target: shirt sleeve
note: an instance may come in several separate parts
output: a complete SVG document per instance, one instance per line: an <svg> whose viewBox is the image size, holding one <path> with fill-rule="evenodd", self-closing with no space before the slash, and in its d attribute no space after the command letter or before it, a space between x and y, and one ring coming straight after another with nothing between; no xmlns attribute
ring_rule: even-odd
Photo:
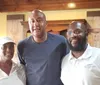
<svg viewBox="0 0 100 85"><path fill-rule="evenodd" d="M23 56L24 48L24 43L20 43L22 42L18 43L17 50L18 57L21 64L25 65L25 61Z"/></svg>

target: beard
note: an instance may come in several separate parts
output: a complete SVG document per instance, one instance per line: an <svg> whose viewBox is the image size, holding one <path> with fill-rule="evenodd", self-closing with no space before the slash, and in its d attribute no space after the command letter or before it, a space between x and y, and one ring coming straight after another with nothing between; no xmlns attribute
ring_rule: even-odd
<svg viewBox="0 0 100 85"><path fill-rule="evenodd" d="M84 51L86 47L87 39L85 35L83 38L79 39L76 46L72 46L71 41L69 42L68 43L70 50L75 51Z"/></svg>

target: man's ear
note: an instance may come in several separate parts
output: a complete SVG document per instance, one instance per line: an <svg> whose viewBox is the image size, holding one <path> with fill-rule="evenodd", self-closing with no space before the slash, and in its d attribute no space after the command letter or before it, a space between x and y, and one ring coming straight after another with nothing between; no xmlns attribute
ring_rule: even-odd
<svg viewBox="0 0 100 85"><path fill-rule="evenodd" d="M86 24L86 29L87 27L86 32L87 37L93 30L92 30L90 25L87 23Z"/></svg>
<svg viewBox="0 0 100 85"><path fill-rule="evenodd" d="M93 30L93 29L88 28L86 31L86 35L88 36Z"/></svg>
<svg viewBox="0 0 100 85"><path fill-rule="evenodd" d="M85 32L86 36L88 36L89 32L87 29Z"/></svg>
<svg viewBox="0 0 100 85"><path fill-rule="evenodd" d="M68 38L67 31L67 29L65 34L66 40Z"/></svg>

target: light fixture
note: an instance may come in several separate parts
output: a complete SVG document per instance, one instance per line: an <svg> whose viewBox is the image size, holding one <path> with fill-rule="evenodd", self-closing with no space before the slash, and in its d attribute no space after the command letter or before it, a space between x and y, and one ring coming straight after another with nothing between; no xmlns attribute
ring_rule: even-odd
<svg viewBox="0 0 100 85"><path fill-rule="evenodd" d="M73 2L69 2L71 3L68 3L68 8L75 8L76 6L77 5Z"/></svg>

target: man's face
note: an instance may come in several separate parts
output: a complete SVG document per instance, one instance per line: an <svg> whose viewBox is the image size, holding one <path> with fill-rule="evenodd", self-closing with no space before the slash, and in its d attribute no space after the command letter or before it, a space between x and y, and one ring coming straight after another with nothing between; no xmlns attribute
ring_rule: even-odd
<svg viewBox="0 0 100 85"><path fill-rule="evenodd" d="M30 30L33 36L37 37L41 37L44 36L46 25L46 20L45 15L41 12L37 11L33 11L31 15L32 16L30 16L28 21Z"/></svg>
<svg viewBox="0 0 100 85"><path fill-rule="evenodd" d="M2 51L4 56L3 56L5 60L11 60L13 58L14 52L14 43L9 42L9 43L4 44L1 49L2 49Z"/></svg>
<svg viewBox="0 0 100 85"><path fill-rule="evenodd" d="M76 24L71 24L68 29L67 32L67 37L69 46L72 51L80 51L84 50L87 40L86 31L83 24L81 23L74 23Z"/></svg>

